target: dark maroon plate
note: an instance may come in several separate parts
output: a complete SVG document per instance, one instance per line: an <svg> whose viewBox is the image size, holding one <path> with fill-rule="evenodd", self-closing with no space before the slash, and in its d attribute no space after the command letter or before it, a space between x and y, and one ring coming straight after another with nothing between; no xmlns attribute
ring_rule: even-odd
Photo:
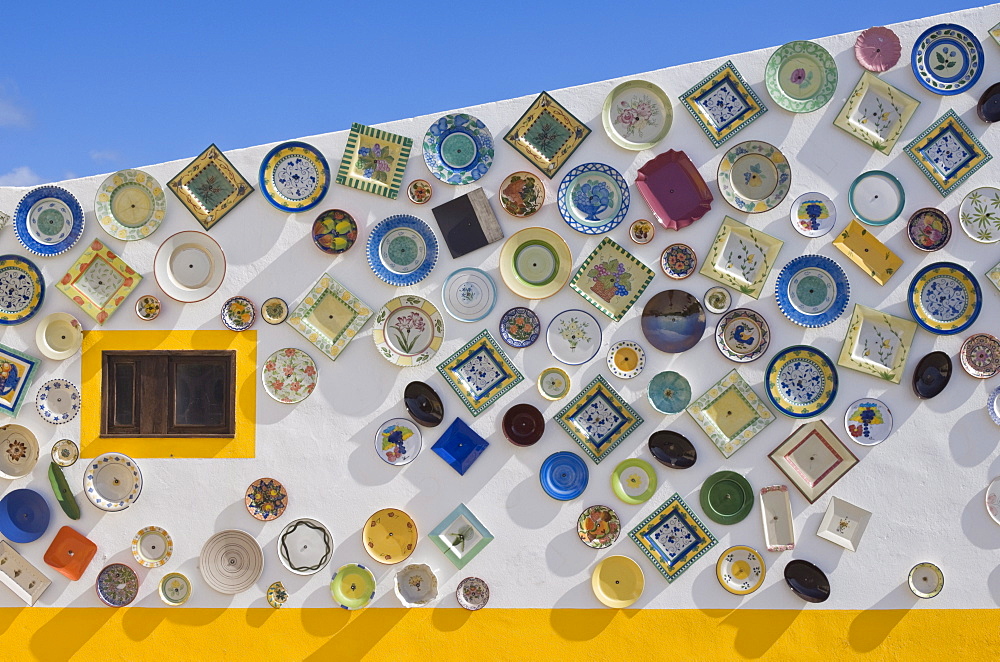
<svg viewBox="0 0 1000 662"><path fill-rule="evenodd" d="M502 430L506 438L515 445L524 447L533 445L539 440L544 432L545 426L544 418L539 410L531 404L521 403L513 406L506 411L502 420Z"/></svg>
<svg viewBox="0 0 1000 662"><path fill-rule="evenodd" d="M648 446L651 453L657 461L666 466L675 469L687 469L694 465L697 459L697 453L692 443L685 436L670 430L662 430L654 432L649 438Z"/></svg>
<svg viewBox="0 0 1000 662"><path fill-rule="evenodd" d="M669 150L644 164L637 172L636 187L661 225L668 229L678 230L691 224L706 214L711 208L713 196L709 188L688 156L682 151Z"/></svg>
<svg viewBox="0 0 1000 662"><path fill-rule="evenodd" d="M784 569L784 578L791 590L804 600L809 602L820 603L828 599L830 595L830 582L823 571L810 562L800 559L796 559L789 562Z"/></svg>

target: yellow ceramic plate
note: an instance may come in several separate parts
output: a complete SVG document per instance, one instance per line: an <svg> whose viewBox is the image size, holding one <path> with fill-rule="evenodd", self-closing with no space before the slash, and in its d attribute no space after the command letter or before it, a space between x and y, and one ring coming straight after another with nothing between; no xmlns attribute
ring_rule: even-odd
<svg viewBox="0 0 1000 662"><path fill-rule="evenodd" d="M132 169L126 169L108 176L99 188L95 202L96 216L102 228L113 237L125 241L139 240L147 237L158 228L165 216L166 200L162 187L156 179L144 171Z"/></svg>
<svg viewBox="0 0 1000 662"><path fill-rule="evenodd" d="M640 567L634 560L626 556L610 556L601 561L595 568L592 577L592 588L597 598L605 605L612 608L621 609L631 606L642 594L644 587L644 577Z"/></svg>
<svg viewBox="0 0 1000 662"><path fill-rule="evenodd" d="M500 274L507 287L516 295L528 299L544 299L557 293L567 282L573 269L571 252L567 244L557 233L543 227L532 227L520 231L511 236L502 247L499 262Z"/></svg>
<svg viewBox="0 0 1000 662"><path fill-rule="evenodd" d="M399 509L387 508L377 512L367 521L362 535L365 549L372 558L381 563L389 565L400 563L409 557L415 549L418 537L417 527L411 517Z"/></svg>
<svg viewBox="0 0 1000 662"><path fill-rule="evenodd" d="M738 595L745 595L755 592L763 583L766 572L765 562L757 551L747 546L733 546L723 552L717 563L717 579L724 588L731 593Z"/></svg>

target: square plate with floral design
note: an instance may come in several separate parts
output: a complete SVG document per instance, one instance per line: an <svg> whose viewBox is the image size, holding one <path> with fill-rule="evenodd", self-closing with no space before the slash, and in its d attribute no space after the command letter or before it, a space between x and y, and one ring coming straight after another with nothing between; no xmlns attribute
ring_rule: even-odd
<svg viewBox="0 0 1000 662"><path fill-rule="evenodd" d="M742 293L758 299L784 241L753 228L730 217L726 216L710 248L708 257L704 262L699 273Z"/></svg>
<svg viewBox="0 0 1000 662"><path fill-rule="evenodd" d="M113 252L107 248L98 240L94 240L88 248L55 286L81 307L89 316L102 325L138 285L143 278Z"/></svg>
<svg viewBox="0 0 1000 662"><path fill-rule="evenodd" d="M920 135L908 144L905 150L908 155L943 196L948 195L987 162L993 158L990 154L953 110L949 110Z"/></svg>
<svg viewBox="0 0 1000 662"><path fill-rule="evenodd" d="M346 346L360 331L373 313L370 307L328 274L324 273L309 293L287 319L287 323L332 360L336 359Z"/></svg>
<svg viewBox="0 0 1000 662"><path fill-rule="evenodd" d="M854 466L859 461L822 419L803 424L770 453L769 457L799 490L810 503L814 502Z"/></svg>
<svg viewBox="0 0 1000 662"><path fill-rule="evenodd" d="M238 204L252 193L254 189L222 152L213 144L168 182L168 187L195 217L205 230L209 230Z"/></svg>
<svg viewBox="0 0 1000 662"><path fill-rule="evenodd" d="M654 272L611 238L605 238L589 255L575 274L570 284L571 288L593 305L614 320L619 322L642 294L654 276Z"/></svg>
<svg viewBox="0 0 1000 662"><path fill-rule="evenodd" d="M834 121L834 125L840 128L884 154L889 154L895 145L900 135L919 105L919 101L884 81L875 74L865 71Z"/></svg>
<svg viewBox="0 0 1000 662"><path fill-rule="evenodd" d="M353 123L336 179L336 183L392 199L397 198L403 175L413 143L413 139L357 123Z"/></svg>
<svg viewBox="0 0 1000 662"><path fill-rule="evenodd" d="M536 167L550 180L592 131L546 92L542 92L534 101L506 135L504 140Z"/></svg>
<svg viewBox="0 0 1000 662"><path fill-rule="evenodd" d="M477 416L508 391L523 380L523 376L510 361L502 349L487 330L483 331L437 367L438 371L453 389L473 416Z"/></svg>
<svg viewBox="0 0 1000 662"><path fill-rule="evenodd" d="M750 441L754 436L775 420L774 416L739 373L734 369L688 406L686 410L705 432L727 459Z"/></svg>
<svg viewBox="0 0 1000 662"><path fill-rule="evenodd" d="M462 569L489 544L494 538L490 531L478 520L465 504L461 504L430 533L431 540L457 568Z"/></svg>
<svg viewBox="0 0 1000 662"><path fill-rule="evenodd" d="M595 463L599 463L636 428L643 423L643 419L618 393L603 376L599 375L556 415L555 420L588 455Z"/></svg>
<svg viewBox="0 0 1000 662"><path fill-rule="evenodd" d="M834 246L842 252L880 285L884 286L891 276L899 270L903 263L901 259L858 221L854 219L838 236L833 242Z"/></svg>
<svg viewBox="0 0 1000 662"><path fill-rule="evenodd" d="M721 66L681 96L680 100L697 122L716 148L767 111L767 108L746 82L730 60Z"/></svg>
<svg viewBox="0 0 1000 662"><path fill-rule="evenodd" d="M638 525L630 531L629 536L666 579L671 583L675 580L717 544L717 540L679 495L677 492Z"/></svg>
<svg viewBox="0 0 1000 662"><path fill-rule="evenodd" d="M856 551L865 530L871 517L872 513L848 502L832 497L827 510L817 532L817 536L841 546L851 551Z"/></svg>
<svg viewBox="0 0 1000 662"><path fill-rule="evenodd" d="M896 384L900 382L910 347L917 325L911 320L896 317L856 303L851 319L849 327L838 362L838 365L866 373Z"/></svg>
<svg viewBox="0 0 1000 662"><path fill-rule="evenodd" d="M34 370L40 363L39 359L4 345L0 343L0 365L3 369L2 391L0 389L0 411L12 417L16 417L34 377Z"/></svg>

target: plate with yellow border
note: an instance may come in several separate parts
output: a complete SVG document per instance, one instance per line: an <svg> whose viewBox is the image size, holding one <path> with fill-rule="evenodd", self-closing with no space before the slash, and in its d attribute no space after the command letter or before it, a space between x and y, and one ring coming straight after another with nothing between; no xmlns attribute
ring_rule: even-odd
<svg viewBox="0 0 1000 662"><path fill-rule="evenodd" d="M363 542L366 552L375 560L382 564L391 565L404 561L414 552L418 538L418 531L413 519L400 509L386 508L374 513L366 523L362 535Z"/></svg>
<svg viewBox="0 0 1000 662"><path fill-rule="evenodd" d="M499 263L500 274L506 286L516 295L528 299L544 299L557 293L568 281L573 271L572 254L566 242L554 231L540 227L531 227L517 232L505 242L500 252Z"/></svg>
<svg viewBox="0 0 1000 662"><path fill-rule="evenodd" d="M331 178L328 164L324 156L315 147L303 142L292 141L277 145L262 160L259 173L260 189L265 198L277 209L289 212L302 212L317 206L328 190Z"/></svg>
<svg viewBox="0 0 1000 662"><path fill-rule="evenodd" d="M163 221L166 209L166 199L161 184L151 175L141 170L133 169L126 169L108 176L100 186L95 199L95 208L97 219L102 228L111 236L124 241L131 241L144 239L153 233Z"/></svg>
<svg viewBox="0 0 1000 662"><path fill-rule="evenodd" d="M627 608L636 602L643 593L644 585L644 578L641 568L634 560L626 556L617 555L607 557L596 566L593 573L591 585L595 595L604 605L616 609L622 609Z"/></svg>
<svg viewBox="0 0 1000 662"><path fill-rule="evenodd" d="M758 552L750 547L738 545L729 548L723 552L717 563L716 571L718 582L729 592L736 595L746 595L754 592L763 584L766 573L766 567L762 557Z"/></svg>
<svg viewBox="0 0 1000 662"><path fill-rule="evenodd" d="M444 323L440 312L430 301L414 295L407 295L391 299L376 314L372 335L377 350L382 358L400 367L407 367L424 363L434 355L442 343L444 332Z"/></svg>
<svg viewBox="0 0 1000 662"><path fill-rule="evenodd" d="M925 266L912 279L908 292L907 301L911 315L920 326L934 334L949 335L960 333L970 327L978 317L982 307L982 293L978 282L971 272L957 263L939 262Z"/></svg>

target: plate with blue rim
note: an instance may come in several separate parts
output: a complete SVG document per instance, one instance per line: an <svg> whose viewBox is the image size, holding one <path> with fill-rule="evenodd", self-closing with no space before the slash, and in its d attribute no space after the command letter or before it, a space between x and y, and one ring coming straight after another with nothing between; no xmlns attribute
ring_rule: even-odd
<svg viewBox="0 0 1000 662"><path fill-rule="evenodd" d="M920 326L934 334L951 335L964 331L975 322L982 308L982 291L976 278L967 268L953 262L938 262L923 267L913 278L908 289L907 302L912 317Z"/></svg>
<svg viewBox="0 0 1000 662"><path fill-rule="evenodd" d="M593 162L574 167L563 179L557 193L557 202L560 213L568 225L578 232L594 235L608 232L618 226L626 216L630 203L630 194L628 185L618 170L605 164Z"/></svg>
<svg viewBox="0 0 1000 662"><path fill-rule="evenodd" d="M393 215L382 220L371 231L367 244L367 258L369 266L377 277L390 285L398 287L416 284L428 276L435 266L438 256L438 242L433 232L427 223L414 216L408 215Z"/></svg>
<svg viewBox="0 0 1000 662"><path fill-rule="evenodd" d="M838 319L845 311L850 298L850 284L842 268L833 260L825 256L811 254L797 257L786 264L778 275L775 290L775 295L779 309L793 323L808 328L816 328L828 325Z"/></svg>
<svg viewBox="0 0 1000 662"><path fill-rule="evenodd" d="M443 115L430 126L423 139L423 156L428 169L434 177L445 183L455 185L469 184L478 180L488 171L492 164L494 155L494 144L492 134L483 122L475 117L464 113Z"/></svg>
<svg viewBox="0 0 1000 662"><path fill-rule="evenodd" d="M833 403L838 390L838 376L834 364L826 354L814 347L805 345L795 345L786 348L777 353L768 366L765 375L765 386L769 400L781 413L794 418L809 418L820 415Z"/></svg>
<svg viewBox="0 0 1000 662"><path fill-rule="evenodd" d="M331 179L330 168L324 156L314 147L304 142L290 141L278 145L268 152L262 161L259 172L260 191L268 201L277 209L288 212L304 212L318 205L327 192Z"/></svg>
<svg viewBox="0 0 1000 662"><path fill-rule="evenodd" d="M481 320L491 313L498 297L496 285L489 273L474 267L463 267L449 275L442 286L441 293L442 301L447 312L456 319L463 322L473 322Z"/></svg>
<svg viewBox="0 0 1000 662"><path fill-rule="evenodd" d="M917 81L927 89L939 95L953 95L958 94L974 86L982 74L984 63L984 53L980 42L967 28L954 24L938 24L929 28L915 40L911 56L911 67Z"/></svg>
<svg viewBox="0 0 1000 662"><path fill-rule="evenodd" d="M16 208L14 216L14 227L18 241L30 252L43 256L55 256L66 252L72 248L80 238L84 230L85 218L82 207L74 195L62 187L47 185L34 188L23 197Z"/></svg>
<svg viewBox="0 0 1000 662"><path fill-rule="evenodd" d="M26 322L36 314L44 301L45 289L45 282L41 272L34 263L22 256L13 254L0 255L0 325L14 325Z"/></svg>
<svg viewBox="0 0 1000 662"><path fill-rule="evenodd" d="M542 463L539 473L539 479L542 487L547 494L554 499L562 501L572 500L580 496L585 490L589 482L589 470L585 461L577 454L567 451L559 451L551 455Z"/></svg>

